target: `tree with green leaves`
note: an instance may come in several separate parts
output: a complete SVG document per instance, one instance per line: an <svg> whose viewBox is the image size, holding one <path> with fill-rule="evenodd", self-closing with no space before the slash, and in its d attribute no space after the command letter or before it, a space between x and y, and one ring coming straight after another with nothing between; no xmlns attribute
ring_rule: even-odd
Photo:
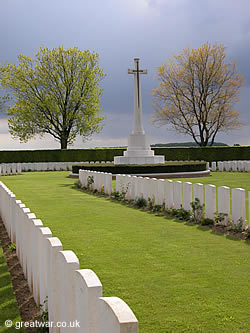
<svg viewBox="0 0 250 333"><path fill-rule="evenodd" d="M166 63L157 68L157 78L160 82L158 87L153 90L153 105L155 109L153 116L153 123L161 125L170 124L178 132L191 136L196 143L201 146L213 145L216 135L220 132L239 128L241 124L239 120L239 112L234 109L234 104L238 101L240 89L244 82L242 75L237 71L235 62L225 63L225 46L216 44L211 46L208 42L197 49L193 49L185 48L180 54L176 55Z"/></svg>
<svg viewBox="0 0 250 333"><path fill-rule="evenodd" d="M0 111L3 111L5 106L5 104L8 100L9 99L9 95L8 94L6 95L0 95ZM2 86L1 81L2 83L2 75L4 71L4 67L3 69L0 65L0 87Z"/></svg>
<svg viewBox="0 0 250 333"><path fill-rule="evenodd" d="M61 145L61 149L67 149L68 144L73 144L78 134L85 140L94 133L99 132L102 128L102 122L104 118L100 114L100 99L102 92L98 85L101 79L105 76L102 70L99 66L99 57L97 53L92 53L88 50L82 51L77 48L71 48L65 49L62 47L55 48L51 50L42 46L33 59L27 56L20 54L18 57L18 64L7 64L1 67L2 73L2 86L11 90L14 101L14 105L8 107L7 113L10 117L8 121L10 133L14 138L18 138L21 142L25 142L37 135L42 136L46 134L52 135Z"/></svg>

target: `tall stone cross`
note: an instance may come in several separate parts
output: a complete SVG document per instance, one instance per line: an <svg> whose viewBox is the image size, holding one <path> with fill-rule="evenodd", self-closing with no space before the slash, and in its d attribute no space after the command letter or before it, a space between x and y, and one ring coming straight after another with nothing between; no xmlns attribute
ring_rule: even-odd
<svg viewBox="0 0 250 333"><path fill-rule="evenodd" d="M128 74L134 74L134 125L132 134L143 134L145 133L143 128L142 121L142 112L141 93L140 78L140 74L147 74L147 70L145 70L139 69L139 58L135 58L134 60L134 64L135 68L133 69L128 69Z"/></svg>

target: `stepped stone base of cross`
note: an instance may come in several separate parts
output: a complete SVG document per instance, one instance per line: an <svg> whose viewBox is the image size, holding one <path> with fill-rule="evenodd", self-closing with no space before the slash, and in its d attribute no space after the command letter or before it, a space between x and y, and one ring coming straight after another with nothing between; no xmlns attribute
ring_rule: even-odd
<svg viewBox="0 0 250 333"><path fill-rule="evenodd" d="M128 147L126 151L124 151L123 156L118 156L114 157L114 164L161 164L165 162L165 157L162 155L154 155L154 151L150 149L149 141L148 137L144 134L140 133L142 134L133 134L129 135L128 142Z"/></svg>

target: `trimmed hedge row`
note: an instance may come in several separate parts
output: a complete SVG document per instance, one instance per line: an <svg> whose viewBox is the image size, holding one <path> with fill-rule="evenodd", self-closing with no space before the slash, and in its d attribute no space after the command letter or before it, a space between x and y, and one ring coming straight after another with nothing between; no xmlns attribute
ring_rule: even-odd
<svg viewBox="0 0 250 333"><path fill-rule="evenodd" d="M113 161L114 157L118 155L123 155L123 151L126 150L121 148L113 149L100 149L85 149L49 150L30 150L8 151L0 151L0 163L39 162L63 162L98 161Z"/></svg>
<svg viewBox="0 0 250 333"><path fill-rule="evenodd" d="M156 155L165 155L165 160L204 160L208 162L218 161L241 160L250 160L250 146L230 147L226 147L219 147L181 147L177 148L173 147L167 148L154 148Z"/></svg>
<svg viewBox="0 0 250 333"><path fill-rule="evenodd" d="M94 164L76 165L72 166L72 171L74 174L78 174L80 169L95 171L105 172L115 174L143 174L164 173L187 172L202 171L206 170L206 163L202 162L198 162L194 163L166 164L144 165L128 165L98 164Z"/></svg>
<svg viewBox="0 0 250 333"><path fill-rule="evenodd" d="M113 161L115 156L123 156L123 151L127 148L97 148L95 149L89 149L47 150L29 150L7 151L0 151L0 163L27 162L52 162L103 161ZM180 148L172 147L160 147L152 148L155 152L156 155L165 155L166 161L175 160L202 160L210 162L215 161L240 160L250 160L250 146L243 146L241 147L178 147Z"/></svg>

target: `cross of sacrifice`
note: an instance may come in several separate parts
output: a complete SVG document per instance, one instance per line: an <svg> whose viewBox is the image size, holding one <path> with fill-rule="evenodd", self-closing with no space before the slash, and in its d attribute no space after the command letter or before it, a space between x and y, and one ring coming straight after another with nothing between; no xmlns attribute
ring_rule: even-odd
<svg viewBox="0 0 250 333"><path fill-rule="evenodd" d="M134 126L133 133L144 133L144 131L142 123L142 116L141 95L140 78L140 74L147 74L147 70L145 69L139 69L139 58L135 58L134 61L134 69L128 69L128 74L134 74Z"/></svg>
<svg viewBox="0 0 250 333"><path fill-rule="evenodd" d="M139 109L140 107L140 80L139 82L140 76L138 75L143 74L147 74L147 70L145 69L139 69L139 58L135 58L134 61L135 68L133 69L128 69L128 74L134 74L134 79L136 84L135 85L137 89L137 103Z"/></svg>

